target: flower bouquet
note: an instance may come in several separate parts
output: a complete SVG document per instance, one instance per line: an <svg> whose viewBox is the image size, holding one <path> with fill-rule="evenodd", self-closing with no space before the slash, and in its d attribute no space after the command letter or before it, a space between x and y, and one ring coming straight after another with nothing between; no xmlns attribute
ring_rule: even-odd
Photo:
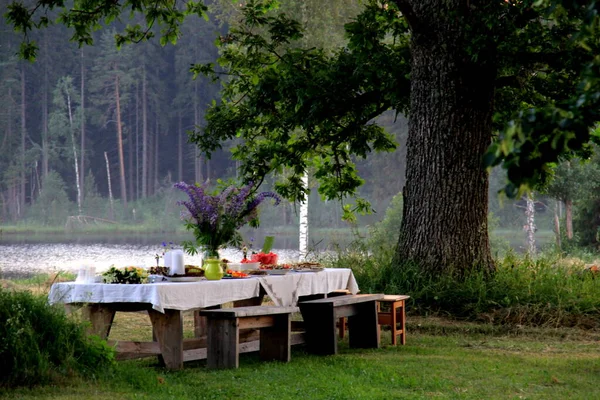
<svg viewBox="0 0 600 400"><path fill-rule="evenodd" d="M238 247L243 242L238 229L247 224L253 227L258 227L259 223L258 212L258 206L268 198L274 199L274 205L279 204L280 200L279 196L272 192L262 192L256 195L253 183L241 187L231 185L218 192L209 193L206 183L202 185L197 184L192 185L181 182L174 185L188 195L189 200L177 203L184 206L187 212L183 215L187 229L193 232L195 239L195 243L183 242L184 250L190 254L197 253L196 247L202 248L205 252L205 257L209 256L218 258L218 249L228 245Z"/></svg>
<svg viewBox="0 0 600 400"><path fill-rule="evenodd" d="M130 266L122 268L116 268L112 265L107 271L102 274L105 283L126 284L138 284L146 282L148 275L147 271L140 267Z"/></svg>

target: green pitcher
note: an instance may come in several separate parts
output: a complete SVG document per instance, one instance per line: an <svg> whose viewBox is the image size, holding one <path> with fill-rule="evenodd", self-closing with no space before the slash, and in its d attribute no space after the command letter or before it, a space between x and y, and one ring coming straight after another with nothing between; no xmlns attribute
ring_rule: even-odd
<svg viewBox="0 0 600 400"><path fill-rule="evenodd" d="M221 266L221 262L219 258L210 258L204 260L203 264L204 266L205 276L207 280L219 280L224 276L223 270Z"/></svg>

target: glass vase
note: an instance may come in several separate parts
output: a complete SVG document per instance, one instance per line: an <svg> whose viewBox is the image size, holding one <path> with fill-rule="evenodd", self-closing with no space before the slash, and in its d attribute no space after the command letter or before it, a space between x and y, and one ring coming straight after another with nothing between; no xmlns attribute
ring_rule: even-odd
<svg viewBox="0 0 600 400"><path fill-rule="evenodd" d="M224 275L218 251L214 250L206 250L203 254L203 265L205 273L204 274L207 280L220 280Z"/></svg>

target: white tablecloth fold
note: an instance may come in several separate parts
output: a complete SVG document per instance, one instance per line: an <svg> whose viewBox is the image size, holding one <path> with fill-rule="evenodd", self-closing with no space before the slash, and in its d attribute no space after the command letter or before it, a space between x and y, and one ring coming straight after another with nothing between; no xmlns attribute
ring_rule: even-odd
<svg viewBox="0 0 600 400"><path fill-rule="evenodd" d="M196 282L176 283L163 283L132 285L110 284L82 284L71 282L53 284L49 296L49 303L149 303L157 311L162 312L166 309L185 310L219 305L229 302L257 297L262 287L277 306L289 306L296 305L299 296L328 293L335 290L348 289L354 294L358 292L358 286L351 269L338 269L329 269L316 273L297 273L291 272L282 276L262 276L257 278L210 281L204 280Z"/></svg>

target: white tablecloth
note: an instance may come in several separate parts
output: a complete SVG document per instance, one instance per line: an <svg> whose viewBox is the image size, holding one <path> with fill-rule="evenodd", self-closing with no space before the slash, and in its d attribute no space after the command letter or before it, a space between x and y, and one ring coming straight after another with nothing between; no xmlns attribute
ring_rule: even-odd
<svg viewBox="0 0 600 400"><path fill-rule="evenodd" d="M261 285L277 306L295 306L299 296L328 293L335 290L348 289L355 295L358 291L358 286L351 269L336 268L314 273L299 273L293 272L280 276L262 276L245 279L233 279L214 281L203 280L196 282L163 283L130 285L118 284L83 284L71 282L53 284L49 296L49 303L149 303L157 311L162 312L166 309L185 310L208 307L259 296Z"/></svg>

